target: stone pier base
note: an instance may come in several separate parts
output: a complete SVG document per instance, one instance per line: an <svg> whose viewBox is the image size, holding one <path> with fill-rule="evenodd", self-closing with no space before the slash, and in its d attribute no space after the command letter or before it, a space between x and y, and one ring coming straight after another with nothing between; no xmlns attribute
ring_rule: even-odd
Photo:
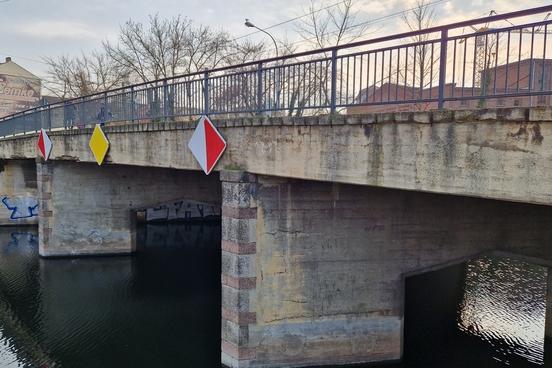
<svg viewBox="0 0 552 368"><path fill-rule="evenodd" d="M231 172L220 174L223 182L222 286L222 362L229 367L296 367L400 360L403 354L404 282L405 275L465 260L484 252L498 250L515 254L550 259L552 238L552 208L541 206L332 183L293 180Z"/></svg>

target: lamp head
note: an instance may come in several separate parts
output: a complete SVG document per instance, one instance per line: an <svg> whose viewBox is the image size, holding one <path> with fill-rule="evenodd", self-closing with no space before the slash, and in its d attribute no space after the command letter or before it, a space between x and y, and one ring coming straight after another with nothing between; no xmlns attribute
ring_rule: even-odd
<svg viewBox="0 0 552 368"><path fill-rule="evenodd" d="M245 19L245 25L246 27L255 28L255 26L251 21L250 23L249 19Z"/></svg>

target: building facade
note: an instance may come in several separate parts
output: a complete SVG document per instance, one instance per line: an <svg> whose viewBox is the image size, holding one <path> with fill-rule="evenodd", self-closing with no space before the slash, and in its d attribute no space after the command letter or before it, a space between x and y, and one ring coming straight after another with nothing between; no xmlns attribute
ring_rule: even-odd
<svg viewBox="0 0 552 368"><path fill-rule="evenodd" d="M512 97L511 94L519 94L525 92L550 92L552 88L552 59L526 59L502 65L481 71L482 86L466 86L462 87L452 83L445 85L444 94L446 98L455 98L455 100L445 101L445 109L464 109L483 108L551 106L551 95L529 96L518 96ZM373 85L363 89L355 99L355 103L366 105L348 107L347 112L351 114L411 111L426 111L437 109L437 101L420 102L416 101L437 99L439 92L438 86L424 88L392 83L384 83L380 85ZM496 96L490 98L484 96Z"/></svg>
<svg viewBox="0 0 552 368"><path fill-rule="evenodd" d="M0 117L8 115L34 107L40 103L41 93L41 80L37 77L7 57L4 63L0 63Z"/></svg>

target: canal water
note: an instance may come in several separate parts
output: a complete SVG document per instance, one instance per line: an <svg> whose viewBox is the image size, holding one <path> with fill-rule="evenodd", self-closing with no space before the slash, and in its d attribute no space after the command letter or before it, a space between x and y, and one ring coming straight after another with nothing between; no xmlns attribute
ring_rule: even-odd
<svg viewBox="0 0 552 368"><path fill-rule="evenodd" d="M104 257L42 260L38 256L38 238L35 228L0 228L0 367L220 367L220 223L199 224L157 224L140 226L138 236L139 245L137 255L130 257ZM544 331L548 269L543 267L507 257L484 257L446 269L408 278L406 285L405 361L401 364L381 365L377 367L433 368L454 367L551 367L544 343Z"/></svg>

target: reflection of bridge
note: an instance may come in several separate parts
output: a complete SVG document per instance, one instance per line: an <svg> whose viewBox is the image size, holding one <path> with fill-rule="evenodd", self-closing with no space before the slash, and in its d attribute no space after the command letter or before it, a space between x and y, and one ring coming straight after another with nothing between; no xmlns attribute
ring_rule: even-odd
<svg viewBox="0 0 552 368"><path fill-rule="evenodd" d="M136 210L182 198L216 204L222 212L222 360L231 367L298 366L401 359L405 274L439 267L491 249L551 260L552 215L552 109L546 107L352 115L342 114L287 117L279 114L254 116L256 112L274 107L269 86L274 74L302 76L319 75L330 88L310 97L300 109L316 113L357 104L352 96L370 84L344 80L347 64L365 76L368 64L399 51L402 55L422 45L411 45L338 56L336 51L327 59L282 65L271 59L253 71L245 64L237 75L226 68L151 85L136 86L13 116L4 121L4 133L15 133L24 121L33 130L46 121L53 128L63 126L65 106L79 106L78 112L106 100L119 124L106 124L105 131L111 143L105 166L98 167L88 147L91 128L50 131L53 147L49 162L37 161L37 181L16 181L14 173L36 160L36 133L7 137L0 141L0 157L4 162L0 185L5 191L19 185L37 188L39 208L39 248L41 256L129 253L134 251ZM214 122L229 145L214 174L205 177L187 147L193 125L172 118L176 115L194 115L208 112L219 117ZM255 102L247 109L242 102L217 108L217 88L241 85L252 89L238 89ZM427 41L438 54L449 52L458 41L448 27L438 29L447 40ZM297 112L297 105L290 106L294 90L287 82L282 84L281 108ZM136 116L135 96L154 107L154 116ZM520 91L519 95L543 95L549 91ZM332 71L327 80L321 72L329 64ZM196 105L186 105L187 96L195 96ZM96 119L83 113L85 126ZM443 104L456 97L439 95ZM474 35L462 35L468 45ZM310 52L289 59L313 56ZM354 47L374 45L372 40ZM464 96L476 100L482 96Z"/></svg>

